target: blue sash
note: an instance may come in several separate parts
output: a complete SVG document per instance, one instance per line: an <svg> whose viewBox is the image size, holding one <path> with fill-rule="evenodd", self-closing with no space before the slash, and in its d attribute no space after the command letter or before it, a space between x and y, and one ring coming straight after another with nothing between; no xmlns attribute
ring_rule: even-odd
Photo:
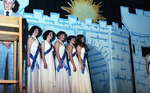
<svg viewBox="0 0 150 93"><path fill-rule="evenodd" d="M35 56L33 56L30 52L30 57L33 61L31 65L31 72L33 72L35 66L36 64L36 66L39 70L39 66L38 62L36 62L37 57L40 52L40 44L39 44L35 54Z"/></svg>
<svg viewBox="0 0 150 93"><path fill-rule="evenodd" d="M53 48L52 45L51 46L48 50L44 52L44 55L47 55L52 49Z"/></svg>
<svg viewBox="0 0 150 93"><path fill-rule="evenodd" d="M84 74L86 65L85 61L86 63L86 57L84 53L84 56L82 60L82 63L84 67L84 70L81 71L82 74Z"/></svg>
<svg viewBox="0 0 150 93"><path fill-rule="evenodd" d="M67 62L68 64L68 68L69 76L71 76L71 70L69 62L70 62L70 57ZM75 51L72 55L73 58L76 54L76 53Z"/></svg>
<svg viewBox="0 0 150 93"><path fill-rule="evenodd" d="M65 51L61 59L62 64L66 71L67 71L68 68L64 61L66 57L67 54L66 51ZM60 69L59 64L57 67L57 70L59 73Z"/></svg>
<svg viewBox="0 0 150 93"><path fill-rule="evenodd" d="M76 53L75 51L72 55L73 58L76 54ZM70 61L70 58L67 60Z"/></svg>

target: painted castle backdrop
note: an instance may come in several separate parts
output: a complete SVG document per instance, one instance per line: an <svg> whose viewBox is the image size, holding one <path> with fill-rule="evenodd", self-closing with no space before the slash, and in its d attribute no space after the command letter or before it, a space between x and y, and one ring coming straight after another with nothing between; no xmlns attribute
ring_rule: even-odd
<svg viewBox="0 0 150 93"><path fill-rule="evenodd" d="M112 23L112 25L107 25L107 21L99 21L99 25L92 22L92 19L86 18L84 22L77 20L77 17L73 16L68 16L68 19L64 19L59 17L61 16L57 13L51 12L49 16L43 14L44 11L35 9L33 13L24 13L22 12L23 17L27 22L28 28L29 30L32 25L36 25L41 27L43 31L47 30L48 29L54 30L56 33L61 30L66 32L68 35L72 35L83 34L86 36L86 40L90 50L88 56L90 70L93 90L93 93L134 93L135 90L136 92L137 93L150 93L150 77L146 73L145 61L145 57L142 56L142 52L141 47L143 47L150 46L150 13L149 11L145 11L138 9L136 9L136 14L129 13L129 9L126 7L121 7L122 23L123 23L122 27L118 27L118 23ZM43 41L42 37L39 38L40 42ZM25 35L23 36L24 40L26 39ZM26 61L25 60L24 63L24 67L26 63ZM25 75L24 77L24 83L25 81ZM134 86L134 82L135 80L135 84ZM24 85L25 87L25 82Z"/></svg>

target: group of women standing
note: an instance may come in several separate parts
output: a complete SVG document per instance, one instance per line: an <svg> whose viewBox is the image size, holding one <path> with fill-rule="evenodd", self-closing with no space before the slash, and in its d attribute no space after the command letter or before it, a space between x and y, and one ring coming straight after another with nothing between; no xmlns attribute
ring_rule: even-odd
<svg viewBox="0 0 150 93"><path fill-rule="evenodd" d="M43 35L44 40L40 46L40 44L37 38L42 34L42 30L38 27L36 26L32 26L29 32L31 36L28 40L28 53L27 51L28 63L27 61L28 66L27 70L28 76L27 80L28 86L27 91L28 89L28 93L92 93L91 83L86 55L88 49L86 44L85 43L85 38L83 35L73 36L72 35L68 37L66 33L62 31L58 32L56 36L58 40L55 43L53 48L52 42L55 38L55 34L53 31L49 30L45 31ZM64 43L67 37L68 46L66 48L64 44Z"/></svg>

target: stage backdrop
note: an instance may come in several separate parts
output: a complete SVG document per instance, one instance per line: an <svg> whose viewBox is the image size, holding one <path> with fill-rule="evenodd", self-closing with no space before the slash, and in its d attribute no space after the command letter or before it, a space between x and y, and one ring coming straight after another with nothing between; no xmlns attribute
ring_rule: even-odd
<svg viewBox="0 0 150 93"><path fill-rule="evenodd" d="M101 21L100 20L98 24L93 24L91 19L86 18L84 22L78 21L77 18L78 17L70 16L66 19L60 18L60 14L52 12L49 15L51 16L44 15L44 11L40 10L34 10L33 13L25 13L21 12L23 17L27 21L28 29L24 31L27 33L31 26L36 25L41 27L43 31L50 29L55 31L55 33L56 33L61 30L65 31L68 35L72 35L83 34L86 36L86 40L88 45L90 49L88 57L91 77L93 90L94 93L133 93L133 80L135 79L136 93L149 93L150 91L149 85L150 79L150 77L146 74L145 67L145 57L142 57L141 48L143 46L148 46L150 45L149 40L150 42L150 35L146 35L140 32L146 32L146 34L149 34L149 30L143 28L147 25L147 27L149 26L148 21L150 19L149 14L150 13L146 11L139 11L138 14L132 14L128 12L128 8L124 7L123 6L121 10L122 12L122 18L128 20L126 21L122 20L125 25L121 28L119 28L117 23L113 23L112 25L108 25L107 26L106 21ZM133 77L133 76L131 68L131 57L133 56L135 78L131 78ZM131 42L132 46L136 46L131 48L136 52L131 55L129 44L130 39L129 38L129 34L131 37ZM26 42L27 38L24 34L23 36L24 44L24 48L26 48ZM40 42L42 42L43 41L42 37L39 38ZM137 20L139 20L138 23L143 23L135 25ZM0 1L0 9L2 6L2 1ZM24 75L24 87L25 85L25 73ZM24 68L26 63L24 59ZM134 21L131 19L135 17ZM28 0L24 0L27 1L28 3ZM134 31L139 31L137 32Z"/></svg>
<svg viewBox="0 0 150 93"><path fill-rule="evenodd" d="M23 16L27 21L29 29L34 25L40 26L42 28L43 32L48 29L52 30L56 33L59 31L64 31L69 35L73 35L84 34L86 37L86 43L87 43L90 50L88 56L89 65L90 71L93 90L93 93L133 93L133 87L131 65L130 60L129 39L129 33L126 28L119 28L117 23L113 23L112 25L107 25L106 21L99 21L99 23L98 24L92 23L92 19L86 18L84 22L77 20L77 17L73 16L69 16L68 19L66 19L60 18L60 14L52 12L51 11L50 16L44 15L42 10L34 10L33 13L24 13ZM39 37L39 41L41 42L43 41L42 37Z"/></svg>
<svg viewBox="0 0 150 93"><path fill-rule="evenodd" d="M150 11L145 11L141 9L136 9L135 12L137 13L130 13L128 7L121 7L122 22L130 32L131 40L131 44L133 60L134 68L135 79L136 93L150 93L150 75L147 75L146 71L146 67L145 56L142 56L142 47L149 47L150 45L150 15Z"/></svg>

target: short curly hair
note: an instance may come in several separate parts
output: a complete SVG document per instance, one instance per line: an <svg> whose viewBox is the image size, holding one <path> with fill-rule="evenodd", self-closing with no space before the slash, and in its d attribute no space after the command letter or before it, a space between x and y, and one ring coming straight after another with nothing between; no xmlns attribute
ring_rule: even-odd
<svg viewBox="0 0 150 93"><path fill-rule="evenodd" d="M35 29L38 29L39 32L37 36L35 37L39 37L42 33L42 29L40 27L36 26L32 26L30 30L29 31L29 35L32 35Z"/></svg>
<svg viewBox="0 0 150 93"><path fill-rule="evenodd" d="M48 35L50 34L48 33L53 33L53 38L51 40L52 42L55 38L56 34L55 35L54 31L50 30L46 30L43 35L43 39L46 40Z"/></svg>
<svg viewBox="0 0 150 93"><path fill-rule="evenodd" d="M71 35L67 37L67 42L69 43L71 39L75 38L76 40L76 36L72 35Z"/></svg>
<svg viewBox="0 0 150 93"><path fill-rule="evenodd" d="M65 40L67 38L67 34L63 31L59 31L56 36L57 36L58 40L60 36L60 35L64 34L65 36Z"/></svg>

